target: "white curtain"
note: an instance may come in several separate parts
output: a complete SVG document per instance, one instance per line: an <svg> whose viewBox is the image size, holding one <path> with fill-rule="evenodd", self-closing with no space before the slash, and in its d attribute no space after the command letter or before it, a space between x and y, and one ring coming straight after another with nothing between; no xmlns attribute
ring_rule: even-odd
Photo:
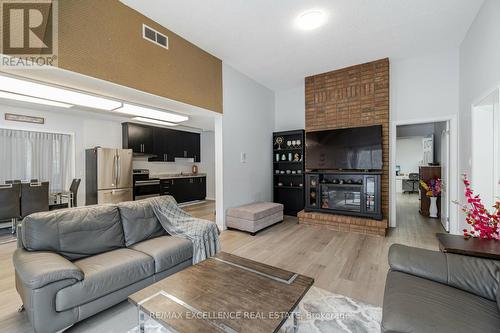
<svg viewBox="0 0 500 333"><path fill-rule="evenodd" d="M71 136L63 134L5 129L0 129L0 183L10 180L24 180L37 179L40 181L49 181L50 191L68 190L72 179L72 171L73 169Z"/></svg>

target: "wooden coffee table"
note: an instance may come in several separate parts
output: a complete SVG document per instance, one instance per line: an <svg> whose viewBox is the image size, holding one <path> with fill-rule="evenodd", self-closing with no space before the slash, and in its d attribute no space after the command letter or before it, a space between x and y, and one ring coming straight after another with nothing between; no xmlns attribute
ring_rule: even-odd
<svg viewBox="0 0 500 333"><path fill-rule="evenodd" d="M168 277L131 295L128 300L139 308L139 328L144 332L144 323L148 316L169 331L178 332L277 332L293 312L295 308L314 282L312 278L222 252L215 256Z"/></svg>

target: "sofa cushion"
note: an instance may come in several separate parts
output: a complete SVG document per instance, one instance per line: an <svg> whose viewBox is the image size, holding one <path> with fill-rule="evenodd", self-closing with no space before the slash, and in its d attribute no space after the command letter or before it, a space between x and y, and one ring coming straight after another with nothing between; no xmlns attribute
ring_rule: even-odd
<svg viewBox="0 0 500 333"><path fill-rule="evenodd" d="M141 241L157 237L166 234L166 232L161 225L155 215L151 205L149 204L149 200L145 199L146 200L133 201L125 202L118 204L124 231L125 241L126 246L129 246Z"/></svg>
<svg viewBox="0 0 500 333"><path fill-rule="evenodd" d="M191 241L183 238L172 236L162 236L156 238L147 240L137 243L130 247L131 249L142 252L152 257L155 263L155 273L159 273L171 268L176 265L193 257L193 246Z"/></svg>
<svg viewBox="0 0 500 333"><path fill-rule="evenodd" d="M116 249L125 246L123 230L118 209L113 205L102 205L98 206L91 206L31 214L23 220L21 229L24 247L29 251L50 251L59 253L68 259L73 260Z"/></svg>
<svg viewBox="0 0 500 333"><path fill-rule="evenodd" d="M263 218L283 211L283 205L278 203L266 202L260 202L233 208L229 208L227 211L227 216L253 221L259 220Z"/></svg>
<svg viewBox="0 0 500 333"><path fill-rule="evenodd" d="M56 311L63 311L86 303L123 288L148 277L154 275L154 262L153 258L141 252L128 249L118 249L113 251L74 261L73 263L84 273L84 279L57 292L56 297Z"/></svg>
<svg viewBox="0 0 500 333"><path fill-rule="evenodd" d="M480 332L484 333L497 332L500 325L500 315L496 303L476 295L436 282L397 271L389 271L387 277L383 309L382 332L438 332L443 333Z"/></svg>

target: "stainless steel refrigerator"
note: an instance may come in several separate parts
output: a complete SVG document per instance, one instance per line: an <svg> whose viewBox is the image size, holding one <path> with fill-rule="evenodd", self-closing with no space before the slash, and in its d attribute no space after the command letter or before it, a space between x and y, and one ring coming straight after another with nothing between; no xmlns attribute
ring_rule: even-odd
<svg viewBox="0 0 500 333"><path fill-rule="evenodd" d="M131 149L103 148L98 147L86 150L86 205L112 203L116 203L133 200L132 162L132 158L133 154Z"/></svg>

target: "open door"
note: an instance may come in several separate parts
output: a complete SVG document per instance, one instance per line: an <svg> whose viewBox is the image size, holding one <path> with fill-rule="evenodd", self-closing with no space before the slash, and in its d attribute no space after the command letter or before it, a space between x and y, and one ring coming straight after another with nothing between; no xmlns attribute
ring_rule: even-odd
<svg viewBox="0 0 500 333"><path fill-rule="evenodd" d="M499 194L499 187L498 183L499 177L499 169L500 165L499 161L500 155L499 136L499 90L497 89L482 101L473 107L472 114L472 168L471 180L475 194L480 195L483 203L488 210L491 210Z"/></svg>
<svg viewBox="0 0 500 333"><path fill-rule="evenodd" d="M441 201L441 223L446 232L449 232L450 228L450 221L449 214L450 210L449 185L448 186L449 178L449 160L450 154L449 149L450 145L449 132L449 122L446 122L446 129L442 131L441 136L441 168L442 166L441 175L442 182Z"/></svg>

